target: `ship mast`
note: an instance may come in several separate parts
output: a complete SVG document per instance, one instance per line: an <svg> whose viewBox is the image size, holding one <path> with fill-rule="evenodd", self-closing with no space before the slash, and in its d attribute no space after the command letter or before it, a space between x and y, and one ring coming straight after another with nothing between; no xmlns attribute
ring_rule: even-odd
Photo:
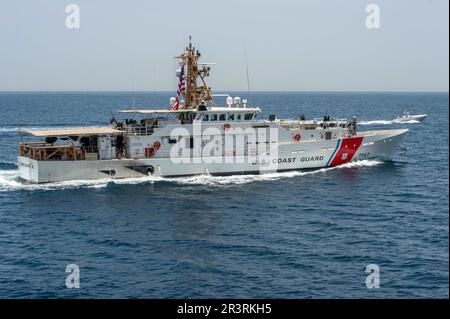
<svg viewBox="0 0 450 319"><path fill-rule="evenodd" d="M210 68L209 66L203 65L199 67L198 61L201 56L200 52L192 46L191 37L189 35L189 43L184 52L176 57L177 58L181 59L180 64L182 66L186 66L187 72L185 77L186 85L184 109L191 109L195 108L203 102L207 103L211 103L212 106L217 106L212 96L211 88L206 85L205 78L209 76Z"/></svg>

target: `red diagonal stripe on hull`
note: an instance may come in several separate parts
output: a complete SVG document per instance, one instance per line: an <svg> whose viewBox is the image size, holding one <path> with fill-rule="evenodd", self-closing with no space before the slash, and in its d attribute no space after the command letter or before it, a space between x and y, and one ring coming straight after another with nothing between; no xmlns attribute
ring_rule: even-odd
<svg viewBox="0 0 450 319"><path fill-rule="evenodd" d="M343 139L340 147L337 153L333 159L330 165L330 166L334 166L343 164L351 161L354 155L362 143L363 137L351 137L353 138L349 138Z"/></svg>

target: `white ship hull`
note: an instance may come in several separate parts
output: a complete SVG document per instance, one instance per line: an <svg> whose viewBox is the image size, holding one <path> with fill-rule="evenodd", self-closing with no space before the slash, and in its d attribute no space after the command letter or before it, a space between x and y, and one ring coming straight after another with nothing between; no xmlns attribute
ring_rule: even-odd
<svg viewBox="0 0 450 319"><path fill-rule="evenodd" d="M357 136L324 141L313 141L298 143L288 143L280 144L272 157L254 156L199 157L179 158L175 161L171 158L113 159L109 160L75 160L71 161L37 160L22 156L18 157L19 178L24 181L35 183L43 183L73 180L90 180L110 178L133 178L151 175L165 177L188 176L205 174L216 175L251 174L260 174L278 171L299 170L326 167L339 165L354 161L370 159L391 160L395 151L406 133L406 128L396 130L390 130L366 132L359 132Z"/></svg>

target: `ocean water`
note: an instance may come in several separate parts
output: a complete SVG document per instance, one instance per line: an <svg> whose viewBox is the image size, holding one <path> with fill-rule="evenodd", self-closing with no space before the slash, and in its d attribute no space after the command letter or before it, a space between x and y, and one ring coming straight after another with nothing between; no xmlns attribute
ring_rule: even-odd
<svg viewBox="0 0 450 319"><path fill-rule="evenodd" d="M357 116L361 129L409 128L410 132L392 162L364 161L330 169L251 176L128 179L122 180L77 181L36 185L23 185L17 182L17 157L18 129L93 126L106 125L115 109L130 108L134 97L136 108L165 107L171 93L0 93L0 298L220 298L449 298L449 250L448 93L268 93L238 94L263 108L262 118L274 113L282 117L295 117L302 112L311 117L322 117L326 112L337 117ZM424 123L397 124L391 120L405 111L429 114ZM80 268L80 289L68 289L65 284L67 264L77 264ZM366 287L366 267L374 263L380 268L380 288L371 290Z"/></svg>

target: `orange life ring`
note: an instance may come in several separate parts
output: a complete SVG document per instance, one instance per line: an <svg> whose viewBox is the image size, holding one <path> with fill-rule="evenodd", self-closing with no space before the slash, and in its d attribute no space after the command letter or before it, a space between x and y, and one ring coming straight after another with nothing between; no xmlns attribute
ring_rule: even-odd
<svg viewBox="0 0 450 319"><path fill-rule="evenodd" d="M293 137L294 140L298 142L299 140L300 142L301 137L300 133L296 133Z"/></svg>
<svg viewBox="0 0 450 319"><path fill-rule="evenodd" d="M155 150L156 151L160 149L161 145L162 144L158 141L156 141L153 145L153 147Z"/></svg>
<svg viewBox="0 0 450 319"><path fill-rule="evenodd" d="M225 130L230 128L230 124L224 124L224 126L223 126Z"/></svg>
<svg viewBox="0 0 450 319"><path fill-rule="evenodd" d="M149 148L146 148L145 150L145 154L147 158L153 157L155 155L155 151L153 147Z"/></svg>

